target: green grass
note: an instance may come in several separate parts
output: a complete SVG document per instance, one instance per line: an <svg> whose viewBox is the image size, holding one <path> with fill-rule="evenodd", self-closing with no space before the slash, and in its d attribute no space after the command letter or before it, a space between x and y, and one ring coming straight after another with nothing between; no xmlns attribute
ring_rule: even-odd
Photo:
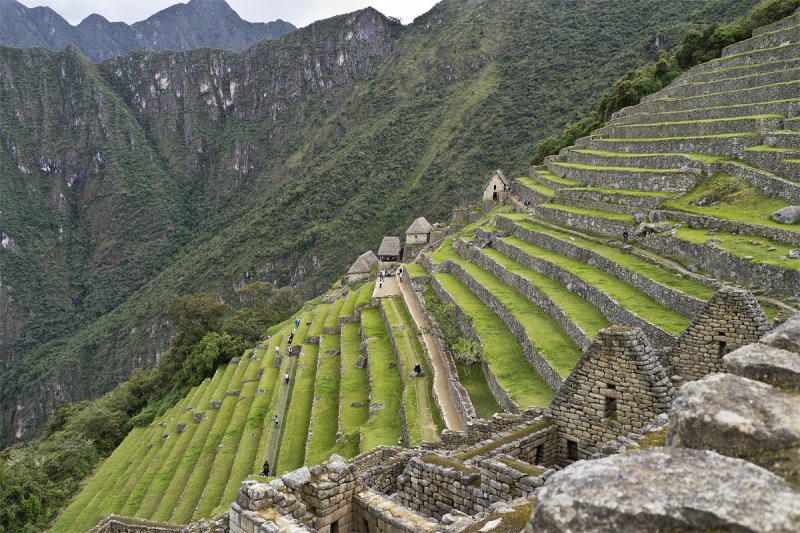
<svg viewBox="0 0 800 533"><path fill-rule="evenodd" d="M342 325L341 340L341 354L342 374L340 388L340 409L341 424L343 433L348 434L355 431L368 420L369 390L369 384L366 368L356 368L356 363L359 356L359 348L361 341L358 331L360 323L347 323ZM362 404L354 407L353 403Z"/></svg>
<svg viewBox="0 0 800 533"><path fill-rule="evenodd" d="M525 357L522 348L514 336L503 323L501 319L477 298L464 284L451 274L442 273L436 274L436 278L464 312L471 321L479 336L484 349L484 357L490 369L501 385L513 400L524 409L530 406L546 407L553 398L554 392L532 367Z"/></svg>
<svg viewBox="0 0 800 533"><path fill-rule="evenodd" d="M308 336L322 336L324 326L331 308L331 304L319 304L316 309L317 313L309 330Z"/></svg>
<svg viewBox="0 0 800 533"><path fill-rule="evenodd" d="M603 211L589 209L559 204L542 204L543 207L576 214L602 218L630 223L633 226L633 220L632 216Z"/></svg>
<svg viewBox="0 0 800 533"><path fill-rule="evenodd" d="M690 318L674 311L642 292L603 270L581 261L569 258L515 237L509 237L502 240L516 247L529 255L554 263L600 290L631 312L673 335L678 335L683 332L690 322Z"/></svg>
<svg viewBox="0 0 800 533"><path fill-rule="evenodd" d="M636 116L655 116L680 112L684 113L689 112L695 112L711 110L726 109L733 109L760 105L777 104L800 102L800 98L790 98L770 101L752 102L748 102L740 104L694 108L684 110L672 111L648 112L640 112L626 115L625 118ZM747 68L743 66L738 67L731 67L734 68ZM728 69L720 69L724 71Z"/></svg>
<svg viewBox="0 0 800 533"><path fill-rule="evenodd" d="M315 398L312 410L311 424L312 430L307 444L305 463L309 465L317 464L329 458L331 451L336 444L336 436L338 431L340 383L340 355L327 355L328 351L338 352L340 348L340 335L325 335L322 340L320 350L316 383Z"/></svg>
<svg viewBox="0 0 800 533"><path fill-rule="evenodd" d="M486 248L483 252L507 270L521 276L529 281L541 291L552 299L564 313L590 337L594 336L597 331L611 325L598 309L580 297L561 283L535 271L494 249ZM562 375L568 375L572 368L568 360L562 371ZM510 237L502 240L516 246L521 240ZM531 327L537 328L536 324L532 322Z"/></svg>
<svg viewBox="0 0 800 533"><path fill-rule="evenodd" d="M574 186L579 184L579 182L560 177L555 174L549 170L537 170L536 173L547 180L561 185L570 186Z"/></svg>
<svg viewBox="0 0 800 533"><path fill-rule="evenodd" d="M429 275L424 266L418 263L409 263L402 266L410 278L421 277Z"/></svg>
<svg viewBox="0 0 800 533"><path fill-rule="evenodd" d="M488 384L481 364L475 364L468 367L460 363L456 363L459 381L466 390L472 402L478 417L486 420L490 419L496 413L504 411L496 401Z"/></svg>
<svg viewBox="0 0 800 533"><path fill-rule="evenodd" d="M598 138L597 141L602 142L620 142L635 143L661 141L683 140L712 139L741 138L748 138L757 137L759 134L755 132L742 132L740 133L732 133L694 136L674 136L670 137L636 138Z"/></svg>
<svg viewBox="0 0 800 533"><path fill-rule="evenodd" d="M358 299L360 289L351 289L348 293L346 297L345 302L342 307L340 311L340 317L353 317L357 299Z"/></svg>
<svg viewBox="0 0 800 533"><path fill-rule="evenodd" d="M416 329L401 296L383 299L383 307L387 318L392 327L390 332L394 340L405 377L406 386L403 392L407 426L411 446L417 446L421 441L437 442L439 433L443 427L442 420L433 396L433 374L426 357ZM417 362L423 368L423 377L408 377Z"/></svg>
<svg viewBox="0 0 800 533"><path fill-rule="evenodd" d="M369 348L368 364L372 382L372 403L383 403L385 407L378 410L362 427L361 451L365 452L379 445L397 445L402 435L400 412L400 403L403 388L398 368L389 368L389 363L396 363L379 309L373 308L362 311L362 326L363 336L367 341Z"/></svg>
<svg viewBox="0 0 800 533"><path fill-rule="evenodd" d="M505 458L499 458L498 461L518 471L530 476L538 476L542 474L545 470L541 468L523 462Z"/></svg>
<svg viewBox="0 0 800 533"><path fill-rule="evenodd" d="M784 152L793 153L800 152L800 148L783 148L766 145L760 145L758 146L752 147L745 150L746 151L760 151L773 152L786 153Z"/></svg>
<svg viewBox="0 0 800 533"><path fill-rule="evenodd" d="M436 251L427 254L431 260L435 265L438 265L445 261L453 256L452 248L453 244L453 237L447 237L442 243Z"/></svg>
<svg viewBox="0 0 800 533"><path fill-rule="evenodd" d="M777 87L781 87L789 85L795 85L800 83L800 80L793 80L789 81L773 83L755 87L737 89L733 89L728 91L720 91L712 93L707 93L684 97L670 97L654 99L650 102L661 101L683 101L706 97L724 95L729 95L732 93L741 93L749 91L753 91Z"/></svg>
<svg viewBox="0 0 800 533"><path fill-rule="evenodd" d="M751 262L769 264L790 270L800 270L800 261L788 259L784 261L779 259L782 255L788 257L790 250L795 247L764 238L746 235L733 234L726 232L717 232L711 236L706 229L695 229L684 226L679 228L676 237L699 245L711 239L715 239L714 245L739 258L747 256L752 256ZM770 247L775 249L772 251L767 251Z"/></svg>
<svg viewBox="0 0 800 533"><path fill-rule="evenodd" d="M324 329L331 329L338 328L338 320L340 316L341 311L345 302L345 298L338 298L332 305L325 320L324 325Z"/></svg>
<svg viewBox="0 0 800 533"><path fill-rule="evenodd" d="M581 356L580 350L561 327L543 309L484 269L455 255L452 260L463 267L472 277L489 290L512 315L523 325L531 342L536 349L553 367L563 377L568 376ZM495 250L485 249L487 255L508 269L528 279L535 285L541 284L542 291L553 296L559 306L563 305L567 314L578 319L581 327L590 337L599 329L610 325L598 310L558 283L519 264Z"/></svg>
<svg viewBox="0 0 800 533"><path fill-rule="evenodd" d="M371 302L372 294L374 290L375 284L375 280L367 283L360 289L358 297L355 304L355 307L362 307L367 305Z"/></svg>
<svg viewBox="0 0 800 533"><path fill-rule="evenodd" d="M571 168L585 170L595 170L604 171L627 172L650 173L666 174L667 173L680 173L680 169L664 169L652 168L630 167L616 166L592 165L577 163L559 162L555 162L554 165L567 168Z"/></svg>
<svg viewBox="0 0 800 533"><path fill-rule="evenodd" d="M695 153L659 153L655 154L651 153L639 153L619 152L590 149L574 148L570 150L577 153L610 158L621 157L642 158L668 156L679 156L700 161L711 164L716 164L733 160L730 156ZM673 193L650 193L650 195L659 194L671 195ZM615 189L608 189L613 191Z"/></svg>
<svg viewBox="0 0 800 533"><path fill-rule="evenodd" d="M180 500L169 521L183 524L189 523L196 514L197 506L202 495L209 483L209 479L218 451L232 418L233 413L238 403L236 397L224 397L224 391L222 396L215 398L222 401L222 405L206 438L202 450L192 468L192 474L187 483ZM234 375L228 389L240 387L246 364L235 365ZM223 490L227 479L223 480L216 480L212 490ZM216 506L216 501L209 510Z"/></svg>
<svg viewBox="0 0 800 533"><path fill-rule="evenodd" d="M551 188L544 185L528 177L520 177L515 180L521 183L525 186L541 193L548 196L552 196L555 195L555 191Z"/></svg>
<svg viewBox="0 0 800 533"><path fill-rule="evenodd" d="M651 123L623 124L618 125L615 127L633 127L661 126L691 124L699 124L723 122L727 122L739 120L751 120L777 118L784 118L784 115L780 114L759 114L761 115L740 116L706 119L701 119L674 121Z"/></svg>
<svg viewBox="0 0 800 533"><path fill-rule="evenodd" d="M317 361L319 354L319 345L313 344L303 344L301 353L298 357L298 366L293 381L291 397L287 413L280 422L282 429L279 455L275 471L279 473L293 470L300 467L304 464L307 435L311 417L311 412L314 399L314 386L316 377ZM327 314L327 306L323 311L319 311L312 323L310 331L313 331L319 322L324 322L325 315L319 315L323 312Z"/></svg>
<svg viewBox="0 0 800 533"><path fill-rule="evenodd" d="M670 198L675 196L675 193L663 192L653 192L634 190L616 189L612 189L592 187L576 187L561 190L566 191L588 191L604 194L643 197L657 197Z"/></svg>
<svg viewBox="0 0 800 533"><path fill-rule="evenodd" d="M618 247L606 245L595 241L560 232L547 226L541 225L531 221L524 215L513 214L506 216L523 229L545 234L594 252L633 272L637 273L661 284L702 300L707 300L714 295L714 290L684 277L679 277L673 272L624 251Z"/></svg>
<svg viewBox="0 0 800 533"><path fill-rule="evenodd" d="M800 225L796 224L792 225L781 224L771 219L771 214L791 204L784 201L765 197L761 191L749 184L745 180L722 173L716 173L712 176L704 179L693 189L679 198L666 202L663 207L677 210L729 220L777 228L790 231L800 231ZM698 203L709 204L702 207Z"/></svg>
<svg viewBox="0 0 800 533"><path fill-rule="evenodd" d="M499 438L494 439L486 444L476 447L465 452L460 453L457 458L462 461L475 457L483 455L512 442L535 433L552 425L553 423L551 419L546 418L537 421L529 425L522 429L511 432Z"/></svg>

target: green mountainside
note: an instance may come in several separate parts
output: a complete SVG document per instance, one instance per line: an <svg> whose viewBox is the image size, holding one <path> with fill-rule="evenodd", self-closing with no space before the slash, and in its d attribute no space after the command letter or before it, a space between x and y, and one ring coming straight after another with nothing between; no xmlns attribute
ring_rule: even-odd
<svg viewBox="0 0 800 533"><path fill-rule="evenodd" d="M597 96L625 71L656 56L659 48L672 46L688 27L731 18L749 9L753 0L661 3L654 0L590 2L455 0L443 2L405 28L369 9L318 23L239 53L203 49L183 52L136 53L94 65L72 46L62 53L0 48L0 153L3 248L0 252L0 352L4 366L0 379L0 443L30 436L57 404L99 395L129 375L134 367L151 365L167 344L170 329L163 317L164 302L171 294L213 290L232 298L233 288L248 278L301 286L306 296L322 292L361 251L377 245L384 234L399 234L416 215L443 220L455 204L474 197L491 168L518 173L526 168L534 144L589 110Z"/></svg>

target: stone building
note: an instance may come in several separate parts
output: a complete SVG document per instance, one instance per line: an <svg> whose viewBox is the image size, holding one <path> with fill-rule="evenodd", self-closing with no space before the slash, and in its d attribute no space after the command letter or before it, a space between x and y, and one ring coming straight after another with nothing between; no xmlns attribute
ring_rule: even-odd
<svg viewBox="0 0 800 533"><path fill-rule="evenodd" d="M739 347L756 342L759 338L771 329L770 323L757 301L749 291L731 286L724 286L706 304L703 310L678 339L669 356L669 362L672 367L671 373L679 376L685 381L697 379L711 373L724 371L723 357Z"/></svg>
<svg viewBox="0 0 800 533"><path fill-rule="evenodd" d="M614 326L599 332L555 397L549 409L558 429L557 464L565 465L580 459L585 459L599 451L600 445L619 436L639 430L658 415L668 410L673 397L673 388L653 349L641 330Z"/></svg>
<svg viewBox="0 0 800 533"><path fill-rule="evenodd" d="M413 245L423 245L429 243L432 226L425 217L418 217L407 230L405 242L406 246Z"/></svg>
<svg viewBox="0 0 800 533"><path fill-rule="evenodd" d="M383 238L377 254L380 261L387 262L400 262L402 258L403 247L399 237L389 236Z"/></svg>
<svg viewBox="0 0 800 533"><path fill-rule="evenodd" d="M501 202L505 200L509 193L509 189L510 185L508 180L502 172L501 170L496 170L486 185L483 192L483 198L484 202Z"/></svg>
<svg viewBox="0 0 800 533"><path fill-rule="evenodd" d="M379 261L377 256L370 250L359 256L348 271L345 277L346 282L350 283L363 280L368 279L373 268L377 267Z"/></svg>

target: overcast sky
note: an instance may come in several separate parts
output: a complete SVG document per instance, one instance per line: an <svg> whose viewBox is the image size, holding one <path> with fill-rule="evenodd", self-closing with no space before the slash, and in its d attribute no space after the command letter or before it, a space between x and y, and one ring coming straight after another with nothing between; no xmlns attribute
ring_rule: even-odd
<svg viewBox="0 0 800 533"><path fill-rule="evenodd" d="M406 24L412 22L415 17L429 10L439 0L227 0L230 5L243 19L253 22L271 21L280 18L300 27L306 26L314 21L372 6L384 14L399 18ZM130 24L147 18L158 11L176 3L188 3L177 0L137 0L132 2L113 0L20 0L23 4L29 7L46 5L52 8L72 24L77 24L91 13L97 13L112 21L122 21Z"/></svg>

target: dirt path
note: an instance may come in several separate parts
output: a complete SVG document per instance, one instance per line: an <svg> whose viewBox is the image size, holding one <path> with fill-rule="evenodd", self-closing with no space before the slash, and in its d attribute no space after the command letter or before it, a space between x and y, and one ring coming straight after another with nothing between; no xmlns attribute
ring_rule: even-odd
<svg viewBox="0 0 800 533"><path fill-rule="evenodd" d="M278 378L280 381L278 386L280 387L278 399L275 410L272 414L278 414L280 423L276 426L273 422L272 416L268 416L263 423L268 424L270 433L267 443L265 454L265 460L269 462L270 468L269 475L274 475L276 472L280 438L283 430L286 414L288 410L289 399L296 372L298 356L285 356L288 360L286 365L285 372L290 374L290 383L286 384L284 380L284 374L280 373Z"/></svg>
<svg viewBox="0 0 800 533"><path fill-rule="evenodd" d="M377 279L372 296L374 298L380 298L394 296L400 294L400 290L395 276L391 276L387 275L382 284Z"/></svg>
<svg viewBox="0 0 800 533"><path fill-rule="evenodd" d="M465 427L456 408L448 385L443 358L433 337L429 332L428 321L411 292L413 289L409 286L408 278L404 277L403 284L395 283L398 287L398 292L402 294L403 298L418 329L422 334L423 340L431 357L434 373L434 380L433 384L447 429L454 431L464 431Z"/></svg>

